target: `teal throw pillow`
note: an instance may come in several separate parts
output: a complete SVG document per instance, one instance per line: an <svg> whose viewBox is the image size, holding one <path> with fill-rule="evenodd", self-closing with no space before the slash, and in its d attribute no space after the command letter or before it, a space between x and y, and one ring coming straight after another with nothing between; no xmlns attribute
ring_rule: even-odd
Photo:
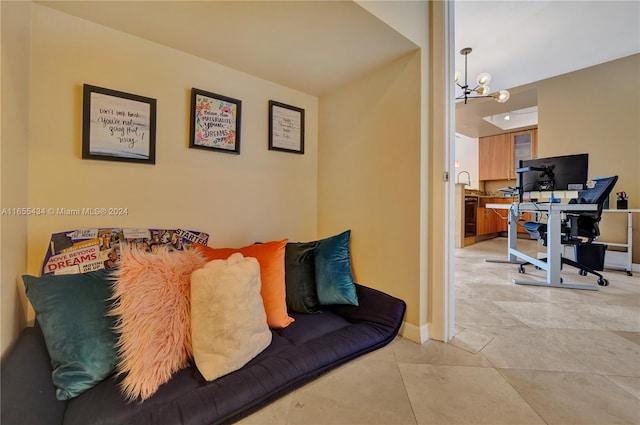
<svg viewBox="0 0 640 425"><path fill-rule="evenodd" d="M36 312L36 319L41 327L50 356L53 370L52 379L56 389L56 397L60 400L68 400L95 386L113 373L117 362L116 335L112 330L115 318L106 315L111 303L110 298L112 294L109 271L101 270L83 274L53 275L38 277L27 275L22 276L26 289L26 293Z"/></svg>
<svg viewBox="0 0 640 425"><path fill-rule="evenodd" d="M315 267L316 285L318 298L321 305L340 304L345 304L358 305L358 301L350 261L350 229L340 234L320 240L315 251Z"/></svg>
<svg viewBox="0 0 640 425"><path fill-rule="evenodd" d="M315 266L315 249L319 243L315 242L303 242L299 243L291 242L285 246L285 274L286 302L288 311L298 313L315 313L319 311L319 304L316 289Z"/></svg>

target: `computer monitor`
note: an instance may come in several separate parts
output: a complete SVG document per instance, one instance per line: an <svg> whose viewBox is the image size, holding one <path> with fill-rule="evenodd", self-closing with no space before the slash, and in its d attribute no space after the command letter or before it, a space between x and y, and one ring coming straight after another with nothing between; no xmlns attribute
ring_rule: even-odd
<svg viewBox="0 0 640 425"><path fill-rule="evenodd" d="M588 153L578 154L527 160L521 160L518 169L516 170L518 179L518 188L520 193L535 191L552 191L556 190L561 191L572 190L579 191L585 189L588 178Z"/></svg>

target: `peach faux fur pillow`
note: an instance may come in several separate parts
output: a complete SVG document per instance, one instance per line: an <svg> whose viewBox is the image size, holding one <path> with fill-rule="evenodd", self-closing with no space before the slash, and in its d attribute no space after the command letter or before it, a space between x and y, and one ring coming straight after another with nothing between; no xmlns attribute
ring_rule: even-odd
<svg viewBox="0 0 640 425"><path fill-rule="evenodd" d="M198 369L206 380L210 381L239 369L261 352L271 343L272 334L268 327L266 315L261 296L260 266L256 258L244 258L242 254L234 253L226 260L214 260L192 273L191 280L192 318L191 323L193 346L193 356Z"/></svg>
<svg viewBox="0 0 640 425"><path fill-rule="evenodd" d="M120 386L127 400L146 399L155 393L159 386L168 381L175 372L187 366L192 350L190 330L190 278L192 272L204 266L206 260L199 250L171 251L165 248L158 249L151 253L131 248L124 248L121 253L120 268L115 272L114 301L110 314L116 317L116 328L120 358L117 371L124 376Z"/></svg>

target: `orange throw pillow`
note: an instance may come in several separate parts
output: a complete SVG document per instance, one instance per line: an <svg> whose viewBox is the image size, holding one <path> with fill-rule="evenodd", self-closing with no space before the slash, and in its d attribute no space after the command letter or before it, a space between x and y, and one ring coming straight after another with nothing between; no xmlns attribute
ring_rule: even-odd
<svg viewBox="0 0 640 425"><path fill-rule="evenodd" d="M285 249L288 239L252 245L240 248L213 248L199 244L193 244L201 250L209 261L218 259L225 260L238 251L245 257L252 257L257 259L260 265L261 283L261 294L269 328L284 328L295 320L287 314L286 301L285 272Z"/></svg>

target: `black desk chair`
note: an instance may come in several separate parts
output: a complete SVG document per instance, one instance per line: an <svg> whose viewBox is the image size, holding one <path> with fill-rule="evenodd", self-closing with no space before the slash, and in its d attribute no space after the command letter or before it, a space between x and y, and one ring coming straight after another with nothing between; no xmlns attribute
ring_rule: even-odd
<svg viewBox="0 0 640 425"><path fill-rule="evenodd" d="M596 267L585 264L589 256L593 257L598 248L606 249L606 245L592 243L600 236L599 224L604 206L617 181L618 176L614 176L596 180L595 187L581 191L578 198L571 199L569 203L586 204L598 204L597 210L571 213L566 213L566 217L561 226L561 243L574 245L575 261L562 257L561 264L566 264L579 269L579 274L585 276L589 273L599 277L597 283L602 286L608 286L608 280L596 271ZM537 222L525 222L523 227L533 238L541 240L543 245L547 245L547 224ZM531 263L524 263L519 266L519 273L525 273L524 265ZM604 253L602 253L602 262L604 257ZM603 270L599 266L597 270Z"/></svg>

